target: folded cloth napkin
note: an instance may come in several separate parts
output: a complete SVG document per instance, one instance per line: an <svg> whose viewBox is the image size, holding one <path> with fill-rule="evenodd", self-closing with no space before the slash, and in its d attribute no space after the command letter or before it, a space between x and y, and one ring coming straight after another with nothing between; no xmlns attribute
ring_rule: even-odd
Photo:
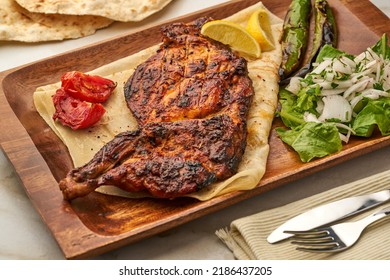
<svg viewBox="0 0 390 280"><path fill-rule="evenodd" d="M274 244L268 244L267 239L268 235L276 228L289 219L297 215L317 206L344 198L383 190L390 187L390 170L347 184L288 204L283 206L268 210L246 217L235 220L230 224L230 229L219 229L216 234L234 254L235 258L242 260L255 259L280 260L286 260L290 259L297 260L303 259L308 260L330 259L335 260L341 259L348 260L365 260L390 259L390 219L386 218L369 226L364 232L356 244L347 250L336 253L316 253L304 252L296 250L296 246L291 244L289 240L284 240ZM388 202L348 219L350 221L359 219L390 204Z"/></svg>

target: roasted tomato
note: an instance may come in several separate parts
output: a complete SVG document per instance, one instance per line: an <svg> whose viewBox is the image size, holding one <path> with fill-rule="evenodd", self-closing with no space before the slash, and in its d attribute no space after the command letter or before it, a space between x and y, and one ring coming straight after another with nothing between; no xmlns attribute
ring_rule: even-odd
<svg viewBox="0 0 390 280"><path fill-rule="evenodd" d="M61 88L56 91L56 94L52 97L55 108L55 112L53 116L54 120L58 119L63 125L68 126L75 130L84 128L89 127L98 122L105 112L104 107L99 103L91 103L77 99L70 95L62 88Z"/></svg>
<svg viewBox="0 0 390 280"><path fill-rule="evenodd" d="M64 74L61 78L62 86L64 90L75 98L85 101L95 103L103 103L109 98L116 86L116 83L108 79L98 76L94 75L90 75L77 71L72 71Z"/></svg>

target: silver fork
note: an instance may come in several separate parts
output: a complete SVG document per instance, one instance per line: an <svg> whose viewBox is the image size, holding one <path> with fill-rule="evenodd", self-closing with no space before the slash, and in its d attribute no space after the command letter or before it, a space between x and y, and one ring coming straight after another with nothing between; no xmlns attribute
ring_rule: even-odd
<svg viewBox="0 0 390 280"><path fill-rule="evenodd" d="M285 231L286 233L293 234L292 240L293 238L292 244L298 245L297 250L312 252L335 252L344 250L349 248L356 243L364 229L369 225L389 215L390 215L390 206L389 206L370 215L360 220L353 222L340 223L332 226L315 229L307 231Z"/></svg>

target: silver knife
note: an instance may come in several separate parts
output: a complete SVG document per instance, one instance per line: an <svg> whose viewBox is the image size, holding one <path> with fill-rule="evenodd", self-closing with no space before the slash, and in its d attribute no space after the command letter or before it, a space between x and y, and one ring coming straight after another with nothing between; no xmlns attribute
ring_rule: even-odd
<svg viewBox="0 0 390 280"><path fill-rule="evenodd" d="M319 227L344 218L348 217L366 210L390 200L390 190L384 190L374 193L346 198L319 206L292 218L277 228L268 236L267 241L270 243L274 243L283 240L292 236L292 234L283 233L287 230L294 231L299 231L308 230Z"/></svg>

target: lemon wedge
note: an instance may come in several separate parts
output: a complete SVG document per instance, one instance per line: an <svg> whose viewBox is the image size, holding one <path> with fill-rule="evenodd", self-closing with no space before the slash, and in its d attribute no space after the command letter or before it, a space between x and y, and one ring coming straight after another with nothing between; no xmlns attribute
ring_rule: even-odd
<svg viewBox="0 0 390 280"><path fill-rule="evenodd" d="M246 30L256 39L260 46L262 51L269 51L275 49L269 17L267 11L263 9L261 9L251 14L251 15L247 23Z"/></svg>
<svg viewBox="0 0 390 280"><path fill-rule="evenodd" d="M214 20L204 24L201 30L202 34L222 43L229 45L233 49L251 56L258 58L261 56L261 49L259 44L255 38L243 27L239 25L229 21L225 20Z"/></svg>

